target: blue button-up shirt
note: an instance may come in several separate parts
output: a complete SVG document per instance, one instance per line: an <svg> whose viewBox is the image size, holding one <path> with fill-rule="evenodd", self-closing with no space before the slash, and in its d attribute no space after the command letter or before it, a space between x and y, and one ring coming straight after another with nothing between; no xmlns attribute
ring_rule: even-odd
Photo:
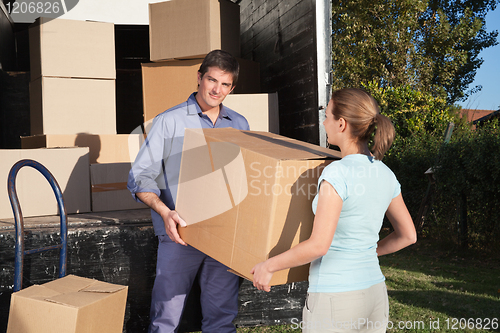
<svg viewBox="0 0 500 333"><path fill-rule="evenodd" d="M138 154L129 174L127 186L136 201L140 201L135 194L139 192L151 192L157 194L170 210L175 209L175 201L179 176L185 128L221 128L230 127L242 130L249 130L249 124L243 116L232 110L222 105L217 121L213 124L209 117L202 112L195 98L196 93L192 93L186 102L180 104L156 116L147 137ZM151 210L153 224L156 235L166 235L164 223L160 215L153 210Z"/></svg>

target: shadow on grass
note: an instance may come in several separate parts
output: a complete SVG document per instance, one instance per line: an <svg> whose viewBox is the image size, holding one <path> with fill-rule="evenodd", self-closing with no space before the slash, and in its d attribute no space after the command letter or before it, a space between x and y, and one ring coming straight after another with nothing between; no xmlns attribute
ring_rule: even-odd
<svg viewBox="0 0 500 333"><path fill-rule="evenodd" d="M400 286L394 289L406 288L428 289L439 288L444 292L464 292L491 296L500 300L500 260L496 258L471 256L444 251L437 249L427 242L423 242L417 246L413 246L397 253L379 258L381 266L389 281ZM391 269L403 270L409 273L418 273L407 279L392 277Z"/></svg>
<svg viewBox="0 0 500 333"><path fill-rule="evenodd" d="M386 281L389 288L388 294L392 302L398 303L405 309L400 313L404 316L418 313L441 318L441 322L448 320L449 330L464 331L459 322L460 318L477 320L485 325L489 322L489 329L482 328L484 332L489 331L500 332L500 266L497 258L473 255L469 252L445 251L439 244L422 241L421 243L399 252L380 258L381 267L386 277ZM492 321L496 317L496 324Z"/></svg>
<svg viewBox="0 0 500 333"><path fill-rule="evenodd" d="M496 318L500 321L499 311L500 307L500 300L479 296L459 294L459 293L443 291L430 291L420 290L402 291L392 290L388 292L390 297L400 303L415 307L426 308L444 314L450 318L474 318L491 319Z"/></svg>

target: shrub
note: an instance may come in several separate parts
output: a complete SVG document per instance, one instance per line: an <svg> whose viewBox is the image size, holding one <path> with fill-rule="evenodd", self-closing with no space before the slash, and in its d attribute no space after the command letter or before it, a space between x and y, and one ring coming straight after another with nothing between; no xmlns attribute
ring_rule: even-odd
<svg viewBox="0 0 500 333"><path fill-rule="evenodd" d="M500 210L495 207L500 200L500 126L497 120L474 129L457 115L459 108L447 104L445 100L412 89L406 86L394 88L379 88L375 81L363 86L378 102L382 113L388 116L393 121L396 131L396 139L383 160L395 173L402 186L402 193L411 215L416 220L419 209L430 182L424 173L433 166L437 181L435 187L433 209L427 217L423 232L430 237L436 237L446 242L459 243L457 205L461 196L467 197L468 242L470 247L483 250L491 250L500 248L496 240L500 239ZM444 133L449 122L455 122L455 127L449 144L444 144Z"/></svg>
<svg viewBox="0 0 500 333"><path fill-rule="evenodd" d="M467 212L468 238L471 247L484 250L498 248L498 241L500 234L500 211L497 207L500 197L500 127L497 119L476 129L458 133L443 150L440 158L439 167L436 172L438 190L442 193L445 201L452 202L463 195L467 201Z"/></svg>

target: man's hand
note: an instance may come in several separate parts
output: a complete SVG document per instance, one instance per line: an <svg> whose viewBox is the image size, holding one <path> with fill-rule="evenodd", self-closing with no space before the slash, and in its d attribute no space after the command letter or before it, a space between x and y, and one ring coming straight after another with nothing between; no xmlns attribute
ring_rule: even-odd
<svg viewBox="0 0 500 333"><path fill-rule="evenodd" d="M187 246L187 244L181 238L177 230L177 225L180 225L182 227L186 227L187 225L185 221L181 218L175 210L169 210L167 214L163 215L162 216L167 234L171 240L179 244Z"/></svg>
<svg viewBox="0 0 500 333"><path fill-rule="evenodd" d="M180 225L182 227L186 227L187 223L181 218L175 210L170 210L160 199L155 193L149 192L139 192L135 194L140 200L159 214L162 218L165 226L166 232L170 239L178 244L187 245L180 237L177 230L177 225Z"/></svg>

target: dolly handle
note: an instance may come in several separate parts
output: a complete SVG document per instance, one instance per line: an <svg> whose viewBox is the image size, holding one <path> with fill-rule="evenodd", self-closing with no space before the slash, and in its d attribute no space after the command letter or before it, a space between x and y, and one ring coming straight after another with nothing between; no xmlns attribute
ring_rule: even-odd
<svg viewBox="0 0 500 333"><path fill-rule="evenodd" d="M16 239L15 246L15 263L14 292L19 291L22 287L24 255L42 252L54 249L59 249L59 278L66 276L67 256L67 216L64 202L62 192L56 180L47 168L40 163L36 161L28 159L23 159L14 164L9 173L8 178L8 193L14 215ZM22 213L16 190L15 182L18 171L25 166L29 166L34 168L40 172L47 179L53 190L58 204L60 219L60 232L61 242L56 245L35 249L25 251L24 238L24 222Z"/></svg>

